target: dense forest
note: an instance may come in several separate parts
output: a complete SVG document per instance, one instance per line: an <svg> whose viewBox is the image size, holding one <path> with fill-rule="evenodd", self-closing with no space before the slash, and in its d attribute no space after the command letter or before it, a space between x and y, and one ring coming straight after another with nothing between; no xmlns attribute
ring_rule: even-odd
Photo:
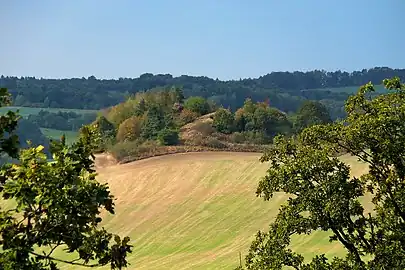
<svg viewBox="0 0 405 270"><path fill-rule="evenodd" d="M385 67L376 67L371 69L366 69L350 73L342 71L327 72L318 70L306 72L274 72L257 78L223 81L202 76L198 77L184 75L177 77L167 74L154 75L149 73L144 74L137 78L124 78L104 80L97 79L93 76L86 78L58 79L39 79L32 77L0 77L0 85L9 89L13 97L13 105L17 106L88 109L102 109L124 101L128 96L141 91L168 86L177 86L182 87L185 96L201 96L232 110L242 107L246 98L250 98L254 101L269 100L271 105L285 112L291 112L296 111L305 99L317 100L326 105L330 111L333 119L344 116L343 103L352 92L345 91L344 87L359 86L371 82L379 86L384 78L396 76L405 80L405 69L393 69ZM338 90L333 88L343 88Z"/></svg>

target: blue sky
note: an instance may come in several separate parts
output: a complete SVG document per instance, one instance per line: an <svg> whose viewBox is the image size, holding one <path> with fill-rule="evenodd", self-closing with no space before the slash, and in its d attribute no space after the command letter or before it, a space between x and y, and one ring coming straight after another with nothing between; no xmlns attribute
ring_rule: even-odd
<svg viewBox="0 0 405 270"><path fill-rule="evenodd" d="M34 1L30 0L0 0L0 74L52 78L94 76L101 78L136 77L143 73L169 73L177 76L182 74L207 76L222 79L235 79L260 76L273 71L284 71L322 69L329 70L341 69L349 71L378 66L389 66L395 68L405 68L405 31L403 19L405 0L220 0L71 0L67 1L49 0Z"/></svg>

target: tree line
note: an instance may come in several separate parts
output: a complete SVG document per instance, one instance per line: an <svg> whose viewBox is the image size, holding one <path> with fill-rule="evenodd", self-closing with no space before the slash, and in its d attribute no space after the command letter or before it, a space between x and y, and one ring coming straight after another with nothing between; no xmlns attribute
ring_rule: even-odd
<svg viewBox="0 0 405 270"><path fill-rule="evenodd" d="M21 148L26 148L30 146L36 146L40 145L44 146L44 152L50 157L49 147L50 143L50 139L43 134L40 128L44 128L55 129L65 131L79 131L84 126L89 124L95 120L97 115L96 113L85 113L65 112L61 111L57 112L50 112L42 109L38 114L31 114L24 118L19 116L15 132L18 138L18 142ZM7 161L13 161L9 157L1 156L0 159L0 164L3 164Z"/></svg>
<svg viewBox="0 0 405 270"><path fill-rule="evenodd" d="M60 111L56 112L52 112L44 110L42 110L37 114L30 114L27 118L27 120L43 128L47 128L60 130L67 131L77 131L84 125L89 124L96 119L97 113L86 113L66 112Z"/></svg>
<svg viewBox="0 0 405 270"><path fill-rule="evenodd" d="M329 72L318 70L306 72L274 72L257 78L223 81L202 76L197 77L184 75L177 77L167 74L161 74L155 75L146 73L137 78L121 78L114 80L97 79L93 76L86 78L58 79L38 79L34 77L0 77L0 86L8 88L13 97L13 105L18 106L65 108L90 109L100 109L112 106L125 100L129 95L149 89L160 88L166 86L177 86L182 87L186 97L193 96L201 96L234 111L242 106L246 98L250 98L254 101L270 100L271 105L285 112L291 112L296 111L303 101L307 99L320 101L327 106L333 119L344 117L345 113L343 108L344 102L351 94L344 90L335 91L331 88L358 86L370 82L379 85L384 78L397 76L401 79L405 79L405 69L393 69L385 67L376 67L352 72L337 71Z"/></svg>
<svg viewBox="0 0 405 270"><path fill-rule="evenodd" d="M170 145L182 145L201 146L211 148L228 148L237 145L263 145L270 144L275 136L279 134L290 136L311 125L327 123L333 121L326 107L319 102L306 100L294 113L286 113L270 105L269 101L255 102L249 98L244 101L243 105L234 112L229 109L217 105L208 99L198 96L185 97L181 88L171 87L160 88L153 91L139 92L125 101L102 111L100 115L91 125L98 130L100 151L107 151L113 154L118 159L136 154L139 149L147 149ZM188 137L187 133L193 134Z"/></svg>

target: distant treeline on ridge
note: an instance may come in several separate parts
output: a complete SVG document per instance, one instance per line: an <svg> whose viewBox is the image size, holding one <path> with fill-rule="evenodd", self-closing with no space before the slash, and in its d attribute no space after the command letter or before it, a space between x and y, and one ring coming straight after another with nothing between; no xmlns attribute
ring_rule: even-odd
<svg viewBox="0 0 405 270"><path fill-rule="evenodd" d="M268 100L272 106L286 112L296 111L305 99L320 101L330 109L332 118L344 117L343 106L344 102L359 86L369 82L379 85L384 78L397 76L405 80L405 69L393 69L386 67L377 67L370 69L365 69L361 71L347 72L341 71L329 72L317 70L306 72L273 72L258 78L224 81L201 76L200 77L183 75L176 78L169 74L161 74L155 75L146 73L137 78L125 78L104 80L98 79L93 76L86 78L58 79L39 79L32 77L0 77L0 86L8 88L14 99L14 106L90 109L102 109L124 101L128 96L134 93L156 88L175 86L183 87L184 96L201 96L227 108L234 110L242 106L246 98L250 98L255 101L261 101ZM344 87L353 87L348 90Z"/></svg>

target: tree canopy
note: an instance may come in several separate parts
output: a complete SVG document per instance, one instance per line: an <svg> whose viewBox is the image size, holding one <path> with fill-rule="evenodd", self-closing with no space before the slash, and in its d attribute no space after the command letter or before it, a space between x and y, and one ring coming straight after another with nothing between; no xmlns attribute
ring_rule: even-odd
<svg viewBox="0 0 405 270"><path fill-rule="evenodd" d="M301 131L306 127L318 124L324 124L332 122L332 120L326 106L325 106L319 102L315 101L309 101L304 102L298 110L293 121L294 131L297 132Z"/></svg>
<svg viewBox="0 0 405 270"><path fill-rule="evenodd" d="M375 87L369 82L360 88L357 94L349 98L346 104L347 118L333 123L315 125L305 129L297 136L290 138L279 136L274 140L274 145L262 158L262 162L269 162L269 169L265 177L260 180L256 194L269 201L275 192L285 192L291 196L280 209L279 213L267 232L259 231L251 245L246 261L246 269L282 269L283 265L297 269L405 269L405 203L403 199L405 195L405 151L405 85L400 83L400 78L384 79L384 84L389 93L372 97ZM330 231L330 241L339 241L348 253L344 258L328 258L323 254L319 254L313 258L306 258L290 249L291 236L298 234L310 234L316 231ZM338 153L349 153L368 165L369 171L360 177L351 177L350 167L338 158ZM374 208L372 213L367 213L360 199L367 193L370 197Z"/></svg>
<svg viewBox="0 0 405 270"><path fill-rule="evenodd" d="M95 180L96 174L93 167L94 159L92 152L94 148L92 136L95 131L89 127L83 127L79 141L71 146L67 146L63 138L60 142L55 142L49 147L54 160L49 162L42 145L25 149L19 149L18 142L18 136L14 133L17 126L18 115L14 112L10 111L5 115L0 116L0 132L1 136L0 145L1 152L19 161L14 164L4 164L0 169L0 195L2 199L2 205L0 211L0 269L34 269L38 270L47 269L56 270L61 263L91 267L105 265L110 265L110 269L121 269L127 266L126 255L131 252L131 246L127 237L122 238L98 227L101 221L100 213L102 210L114 215L114 197L110 192L107 184L102 184ZM77 257L72 260L56 257L54 251L58 249L62 249L66 253L70 253ZM0 92L0 106L9 105L10 97L3 87Z"/></svg>

